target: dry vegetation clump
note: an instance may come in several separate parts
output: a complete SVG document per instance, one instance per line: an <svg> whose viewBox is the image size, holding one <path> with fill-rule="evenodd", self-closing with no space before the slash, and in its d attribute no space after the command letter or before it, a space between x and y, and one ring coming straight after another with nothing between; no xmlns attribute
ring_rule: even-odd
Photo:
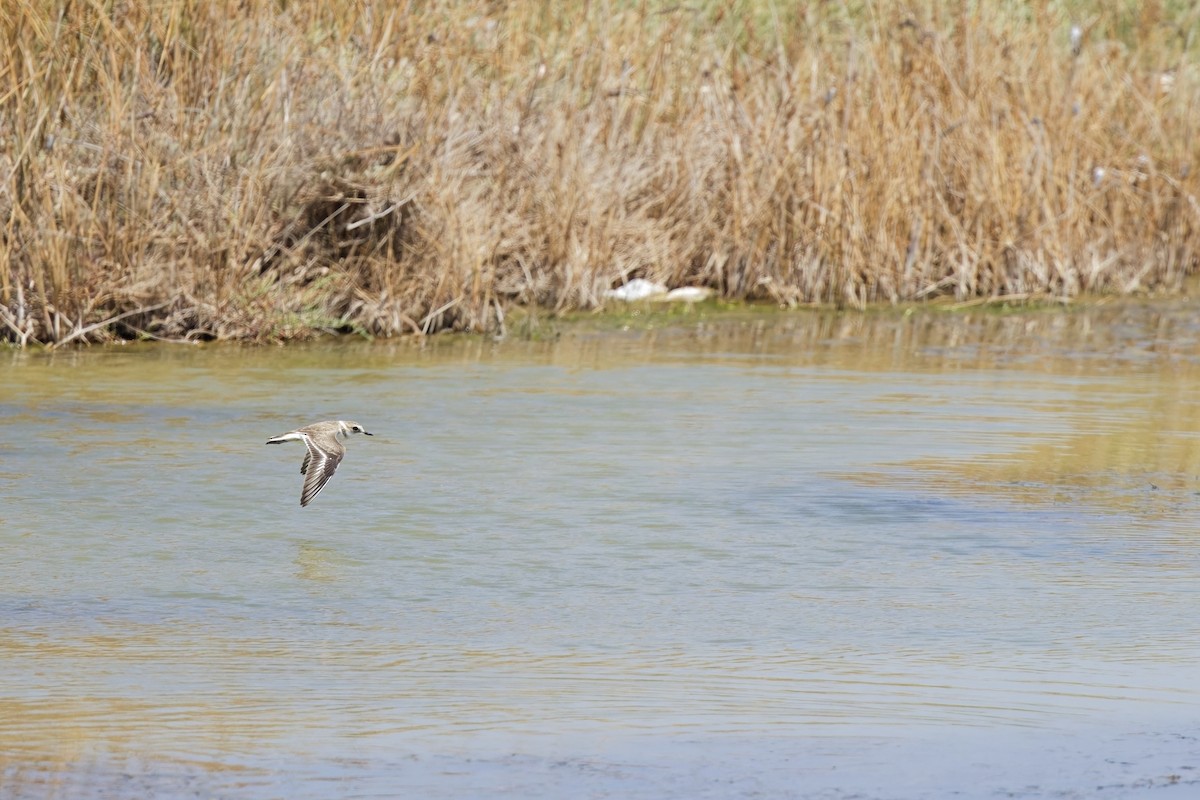
<svg viewBox="0 0 1200 800"><path fill-rule="evenodd" d="M0 8L0 332L17 344L102 340L114 337L285 339L333 329L377 335L500 328L512 303L560 311L598 306L605 290L640 276L671 286L708 285L726 298L856 306L934 298L1070 298L1084 292L1172 290L1200 264L1200 184L1196 131L1200 118L1199 10L1187 3L774 3L522 2L290 3L283 0L163 0L159 2L14 0Z"/></svg>

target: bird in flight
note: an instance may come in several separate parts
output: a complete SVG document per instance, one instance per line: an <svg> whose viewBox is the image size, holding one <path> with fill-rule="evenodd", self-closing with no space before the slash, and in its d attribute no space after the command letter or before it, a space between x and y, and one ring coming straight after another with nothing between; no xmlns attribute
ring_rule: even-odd
<svg viewBox="0 0 1200 800"><path fill-rule="evenodd" d="M335 472L345 453L345 448L340 439L346 439L353 434L373 435L356 422L339 420L318 422L269 439L266 444L278 444L296 440L302 441L307 449L300 471L305 476L299 504L304 507L319 493Z"/></svg>

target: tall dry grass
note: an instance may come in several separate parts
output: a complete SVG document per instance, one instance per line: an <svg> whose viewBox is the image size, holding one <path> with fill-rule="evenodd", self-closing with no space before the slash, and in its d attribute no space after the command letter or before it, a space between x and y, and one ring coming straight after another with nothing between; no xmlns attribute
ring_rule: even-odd
<svg viewBox="0 0 1200 800"><path fill-rule="evenodd" d="M1196 126L1200 121L1199 12L1189 4L1037 3L784 3L516 2L289 3L284 0L59 0L12 0L0 10L0 329L15 343L93 341L119 336L276 340L336 329L379 335L499 327L512 303L561 310L595 307L607 289L635 277L713 287L724 297L855 306L932 298L1050 297L1176 288L1200 263Z"/></svg>

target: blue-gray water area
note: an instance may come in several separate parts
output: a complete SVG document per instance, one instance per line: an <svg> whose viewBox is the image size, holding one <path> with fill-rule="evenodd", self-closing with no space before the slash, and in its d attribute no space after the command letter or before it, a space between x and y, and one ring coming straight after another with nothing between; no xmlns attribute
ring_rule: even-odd
<svg viewBox="0 0 1200 800"><path fill-rule="evenodd" d="M280 347L134 345L0 355L0 798L856 798L1179 798L1200 796L1200 313L1187 302L1055 310L849 314L692 311L612 322L549 323L536 340L447 337L418 342L335 341ZM303 445L264 446L268 438L321 419L354 419L375 435L353 437L336 475L308 508L299 507Z"/></svg>

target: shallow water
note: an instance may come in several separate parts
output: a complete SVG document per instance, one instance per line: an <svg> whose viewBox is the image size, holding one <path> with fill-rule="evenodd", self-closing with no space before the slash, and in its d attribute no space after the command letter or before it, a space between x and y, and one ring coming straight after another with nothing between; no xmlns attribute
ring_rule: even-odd
<svg viewBox="0 0 1200 800"><path fill-rule="evenodd" d="M1200 477L1200 318L1189 304L1013 314L683 316L622 329L569 325L536 342L454 339L276 348L132 347L4 356L0 379L0 797L878 797L1189 797L1200 791L1200 615ZM355 438L337 475L309 508L299 508L301 446L263 447L266 438L307 422L338 417L358 420L377 435Z"/></svg>

